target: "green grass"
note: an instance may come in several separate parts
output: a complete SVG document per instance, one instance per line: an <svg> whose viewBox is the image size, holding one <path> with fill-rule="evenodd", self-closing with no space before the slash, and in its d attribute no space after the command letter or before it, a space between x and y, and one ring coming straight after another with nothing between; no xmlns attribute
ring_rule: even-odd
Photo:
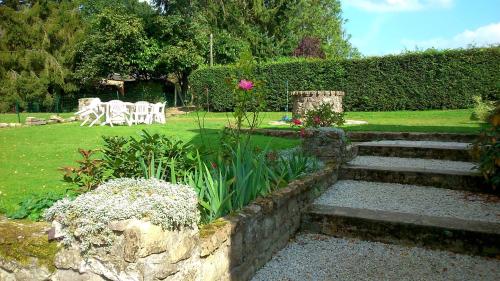
<svg viewBox="0 0 500 281"><path fill-rule="evenodd" d="M20 119L21 123L25 123L26 117L34 117L48 119L51 115L55 115L55 113L20 113ZM18 118L17 114L13 113L9 113L5 114L0 114L0 123L16 123L18 122ZM60 113L58 115L64 118L68 118L75 115L72 113Z"/></svg>
<svg viewBox="0 0 500 281"><path fill-rule="evenodd" d="M225 114L217 114L209 113L206 120L205 133L205 139L201 138L194 114L187 116L168 118L165 125L157 124L153 125L123 126L116 126L112 128L108 126L80 127L78 123L69 123L29 127L0 129L0 212L12 211L17 207L17 203L25 197L31 194L41 194L48 191L62 192L70 186L62 180L62 173L57 169L64 166L75 165L74 161L80 158L77 152L77 148L98 148L102 143L102 135L136 136L143 128L151 132L157 132L195 144L204 144L208 146L216 146L220 131L227 122ZM277 149L288 148L298 145L299 140L280 139L263 136L252 136L252 142L262 147L268 146ZM4 121L6 116L0 115Z"/></svg>
<svg viewBox="0 0 500 281"><path fill-rule="evenodd" d="M97 126L91 128L81 127L76 123L57 124L43 126L0 129L0 212L13 211L16 207L18 202L31 194L41 194L48 191L62 192L70 186L62 181L62 173L56 169L63 166L74 165L75 160L79 159L77 148L98 148L102 143L102 135L135 136L143 129L160 133L199 145L215 146L221 129L227 124L228 116L224 113L206 113L205 136L203 140L199 132L195 114L191 114L168 119L165 125L151 125L103 127ZM449 111L428 111L416 112L410 111L388 112L353 112L347 113L347 119L361 120L368 121L368 125L347 126L345 130L353 130L439 132L478 133L481 123L469 121L471 110L451 110ZM299 140L282 139L263 136L252 136L252 142L263 147L268 145L273 148L279 149L292 147L298 145ZM270 127L269 122L273 120L278 120L286 113L264 113L263 127ZM16 122L16 114L0 114L0 122ZM24 120L26 116L49 117L51 113L23 114ZM289 129L289 126L282 126L281 129ZM64 118L72 114L62 114Z"/></svg>
<svg viewBox="0 0 500 281"><path fill-rule="evenodd" d="M342 127L347 131L379 131L402 132L436 132L459 133L479 133L483 123L469 120L473 109L462 109L458 110L440 110L418 111L371 112L347 112L345 118L350 120L367 121L367 125L346 125ZM274 126L264 122L263 127L269 128L286 129L291 129L287 126ZM276 121L284 114L282 113L274 113Z"/></svg>

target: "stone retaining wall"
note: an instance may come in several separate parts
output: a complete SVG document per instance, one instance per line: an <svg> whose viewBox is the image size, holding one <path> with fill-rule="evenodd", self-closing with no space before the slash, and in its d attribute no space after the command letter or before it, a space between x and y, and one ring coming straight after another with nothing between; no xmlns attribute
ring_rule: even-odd
<svg viewBox="0 0 500 281"><path fill-rule="evenodd" d="M92 255L82 256L76 247L62 248L54 255L54 266L47 267L37 262L35 257L28 265L14 260L7 260L0 258L0 276L2 281L19 280L69 280L73 281L124 280L249 280L258 269L271 259L274 253L282 249L299 229L302 213L309 203L335 182L337 178L336 169L332 166L327 166L320 171L303 179L291 182L286 188L280 189L266 197L260 198L236 214L219 219L201 229L188 229L173 231L164 231L158 226L153 225L147 221L131 220L113 222L109 226L117 237L109 252L97 249Z"/></svg>

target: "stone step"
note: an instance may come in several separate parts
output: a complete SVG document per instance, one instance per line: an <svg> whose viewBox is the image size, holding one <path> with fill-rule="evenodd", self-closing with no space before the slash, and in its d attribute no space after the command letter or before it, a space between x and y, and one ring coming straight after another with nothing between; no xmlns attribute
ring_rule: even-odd
<svg viewBox="0 0 500 281"><path fill-rule="evenodd" d="M457 161L473 161L472 157L469 152L471 145L470 143L454 142L421 141L388 140L377 141L354 143L358 150L358 155L363 156L374 156L397 157L413 158L434 159Z"/></svg>
<svg viewBox="0 0 500 281"><path fill-rule="evenodd" d="M454 142L459 142L472 143L477 139L478 135L474 134L452 133L433 133L411 132L388 132L368 131L364 131L356 132L350 131L346 133L350 140L354 142L374 141L381 140L397 140L420 141L431 141Z"/></svg>
<svg viewBox="0 0 500 281"><path fill-rule="evenodd" d="M470 162L426 159L405 158L393 157L365 156L358 156L353 160L342 166L340 172L340 179L351 180L358 180L419 185L478 192L484 192L488 190L485 186L483 178L475 168L475 164Z"/></svg>
<svg viewBox="0 0 500 281"><path fill-rule="evenodd" d="M441 281L445 280L466 281L476 280L489 281L500 280L500 260L476 256L463 255L449 252L381 243L377 242L338 238L317 234L300 233L287 247L277 253L272 260L257 272L252 281L269 281L286 280L291 281L314 280L338 280L347 281L370 280L380 280L391 281L412 280Z"/></svg>
<svg viewBox="0 0 500 281"><path fill-rule="evenodd" d="M499 198L492 195L480 194L472 194L468 192L420 186L358 181L347 181L337 182L312 204L308 212L303 216L303 230L340 237L355 237L360 239L425 247L469 254L494 257L500 255L500 203Z"/></svg>

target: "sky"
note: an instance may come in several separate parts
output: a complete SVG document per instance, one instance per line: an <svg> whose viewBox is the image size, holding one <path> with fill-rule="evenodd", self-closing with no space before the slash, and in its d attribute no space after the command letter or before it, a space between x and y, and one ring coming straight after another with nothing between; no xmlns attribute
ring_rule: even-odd
<svg viewBox="0 0 500 281"><path fill-rule="evenodd" d="M440 49L459 48L467 47L471 45L484 46L495 44L500 44L500 0L341 0L344 18L348 20L345 26L346 32L352 36L350 40L353 45L359 49L362 54L368 56L375 55L396 54L406 50L434 48Z"/></svg>

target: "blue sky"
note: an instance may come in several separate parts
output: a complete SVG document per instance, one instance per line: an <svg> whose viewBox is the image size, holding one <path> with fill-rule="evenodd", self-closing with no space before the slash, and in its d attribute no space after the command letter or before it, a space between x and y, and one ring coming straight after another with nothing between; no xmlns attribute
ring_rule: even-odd
<svg viewBox="0 0 500 281"><path fill-rule="evenodd" d="M500 0L341 0L344 18L349 20L345 26L346 32L351 34L351 43L365 55L380 55L398 53L404 50L424 49L434 47L439 49L467 47L472 44L478 46L493 44L500 44Z"/></svg>

